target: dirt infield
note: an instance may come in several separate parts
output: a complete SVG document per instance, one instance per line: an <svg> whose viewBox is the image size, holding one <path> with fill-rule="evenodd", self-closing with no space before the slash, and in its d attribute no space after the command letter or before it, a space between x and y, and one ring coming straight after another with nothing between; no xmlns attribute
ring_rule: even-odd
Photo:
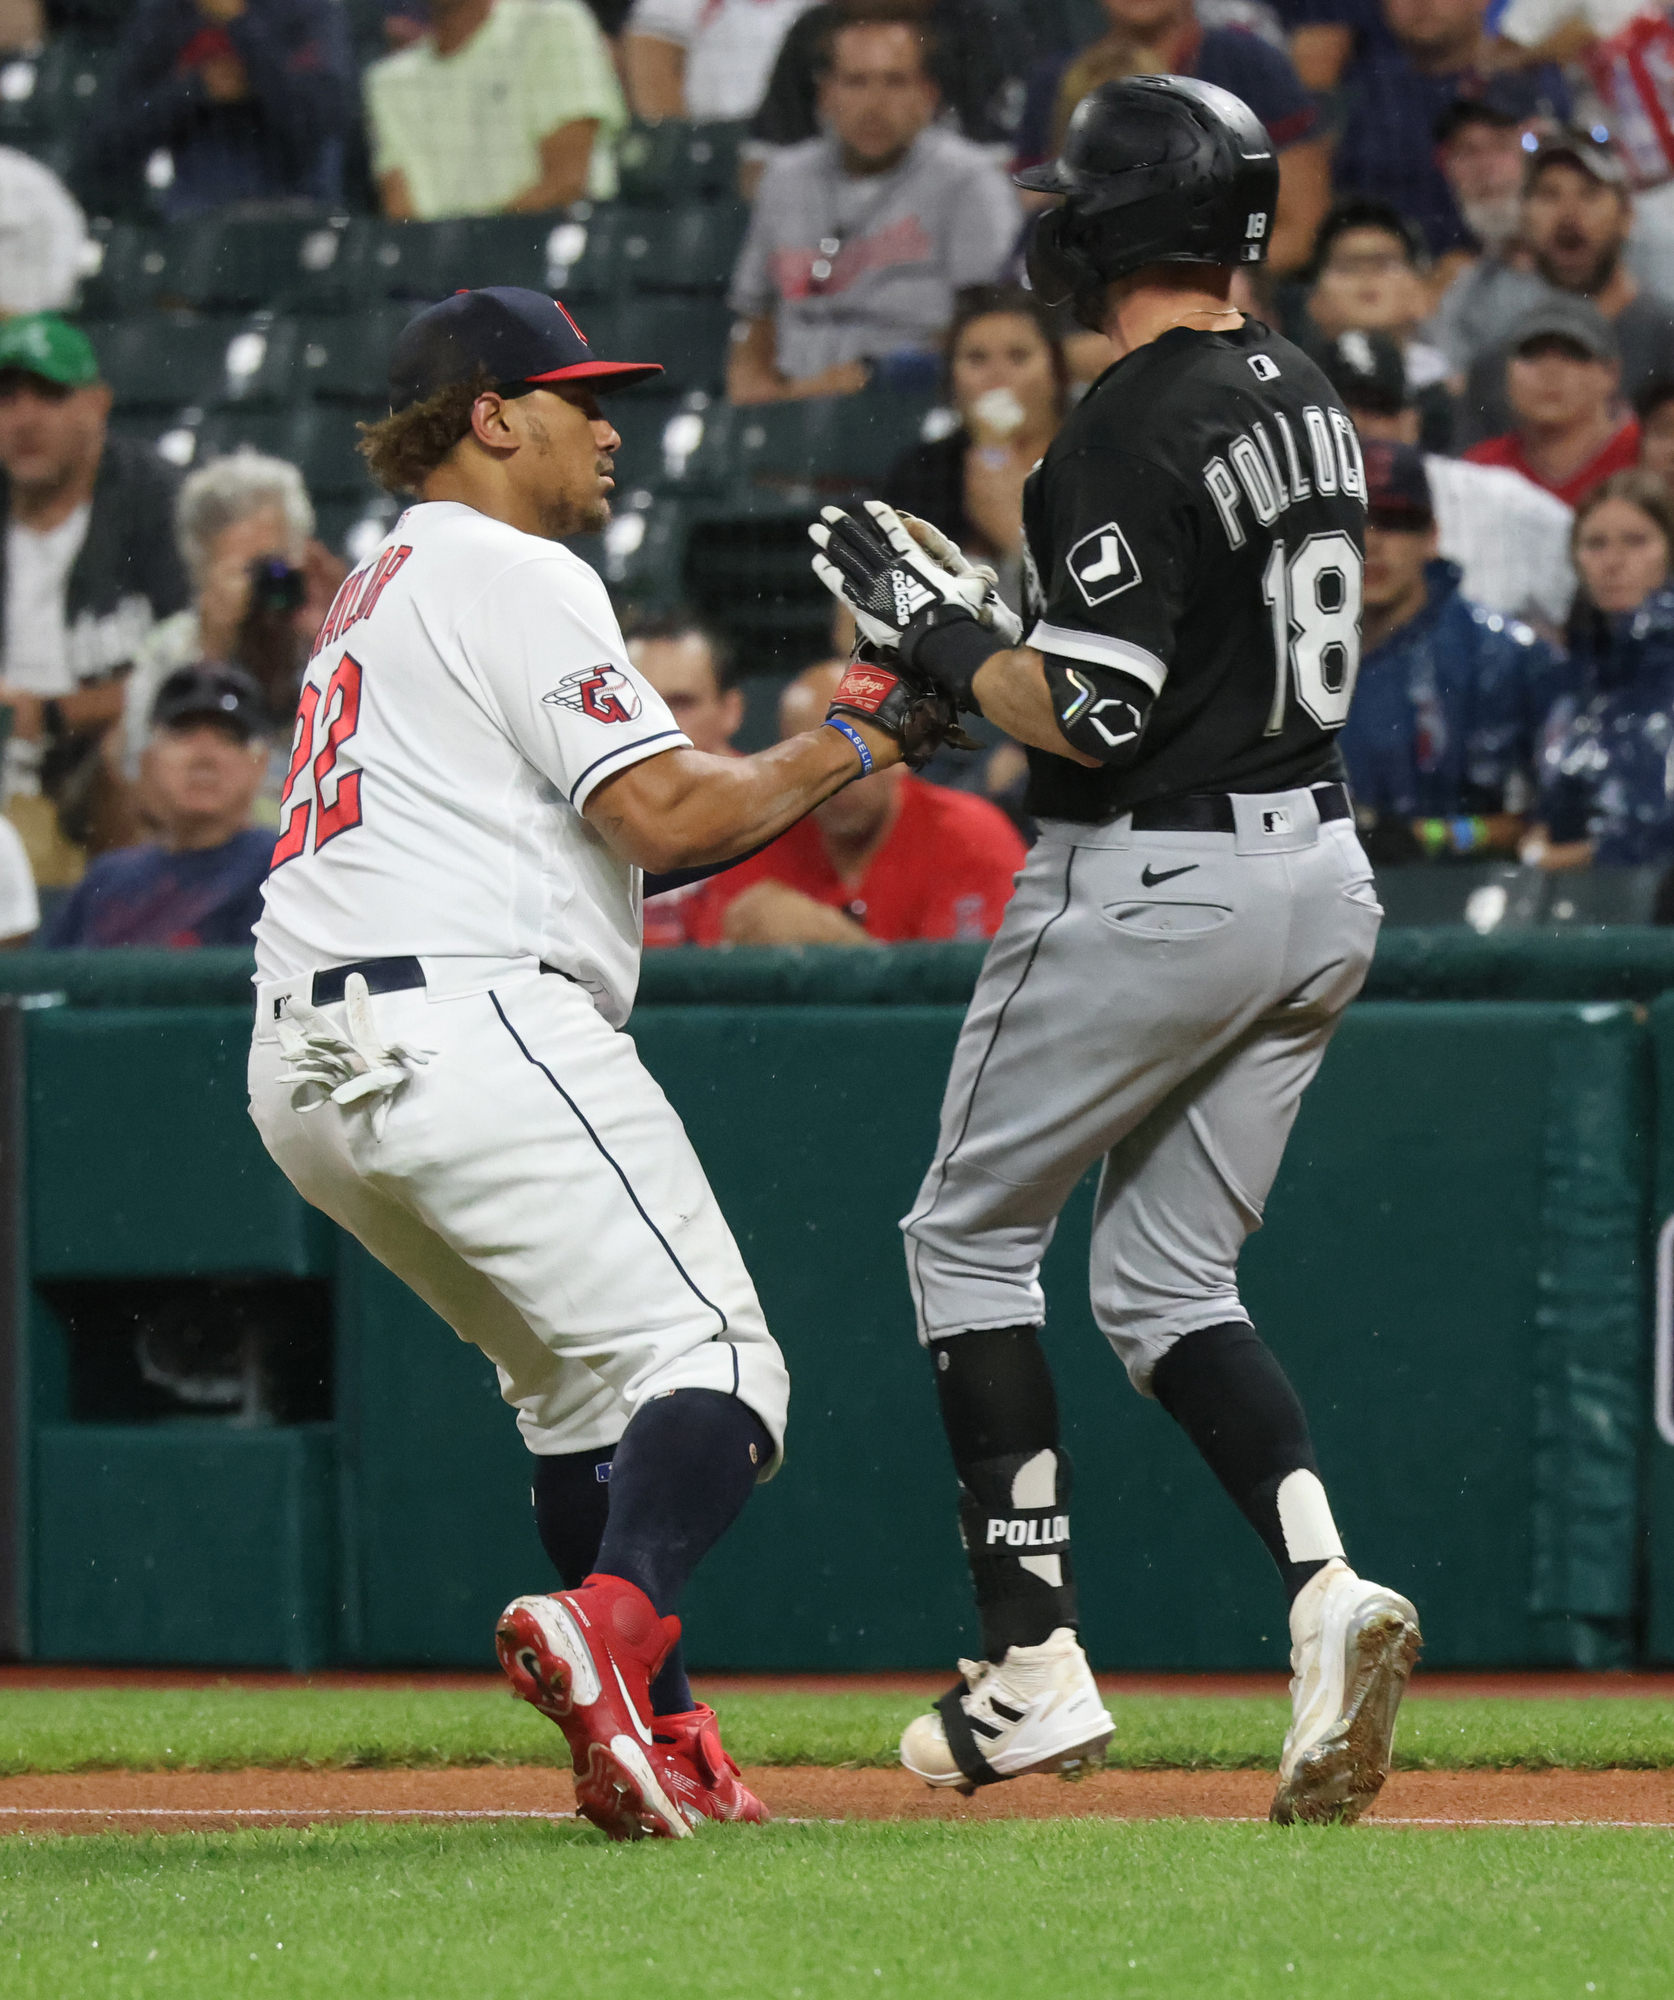
<svg viewBox="0 0 1674 2000"><path fill-rule="evenodd" d="M307 1826L363 1819L436 1821L569 1817L571 1801L568 1775L537 1767L357 1771L121 1772L21 1776L0 1781L0 1828L11 1833L170 1832L284 1825ZM900 1771L770 1767L746 1771L745 1778L781 1819L828 1821L862 1819L1153 1818L1263 1819L1274 1781L1268 1772L1103 1772L1072 1785L1049 1779L1021 1779L966 1800L929 1790ZM1375 1822L1389 1826L1552 1825L1583 1824L1674 1828L1674 1771L1397 1773L1379 1801Z"/></svg>

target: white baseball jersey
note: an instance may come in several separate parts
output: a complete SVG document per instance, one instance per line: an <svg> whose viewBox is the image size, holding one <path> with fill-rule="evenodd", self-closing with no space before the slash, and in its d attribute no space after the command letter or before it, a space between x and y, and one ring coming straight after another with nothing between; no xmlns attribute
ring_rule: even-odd
<svg viewBox="0 0 1674 2000"><path fill-rule="evenodd" d="M641 873L617 857L582 816L587 800L604 780L644 759L689 743L661 699L632 667L602 580L562 545L526 534L457 502L425 502L404 512L376 554L345 581L322 628L303 683L265 912L255 932L259 980L284 978L316 968L390 956L544 961L575 978L614 1027L626 1020L638 981Z"/></svg>

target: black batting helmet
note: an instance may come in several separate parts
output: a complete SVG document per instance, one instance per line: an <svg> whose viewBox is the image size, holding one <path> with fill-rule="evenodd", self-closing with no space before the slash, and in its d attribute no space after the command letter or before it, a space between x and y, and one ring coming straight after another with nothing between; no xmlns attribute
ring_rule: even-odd
<svg viewBox="0 0 1674 2000"><path fill-rule="evenodd" d="M1019 187L1064 196L1063 204L1038 219L1027 256L1031 285L1048 304L1074 303L1078 318L1094 326L1106 283L1154 263L1253 264L1264 261L1278 194L1277 153L1264 127L1240 98L1212 84L1181 76L1140 76L1101 85L1075 107L1057 160L1015 176Z"/></svg>

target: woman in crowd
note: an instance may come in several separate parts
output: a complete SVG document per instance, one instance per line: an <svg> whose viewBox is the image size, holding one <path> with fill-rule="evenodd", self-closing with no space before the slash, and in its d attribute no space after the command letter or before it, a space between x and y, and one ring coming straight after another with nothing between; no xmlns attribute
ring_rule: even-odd
<svg viewBox="0 0 1674 2000"><path fill-rule="evenodd" d="M1574 560L1582 584L1570 634L1579 691L1554 709L1542 754L1537 823L1522 846L1522 859L1550 870L1651 865L1674 860L1674 800L1670 796L1671 753L1674 749L1674 589L1669 588L1674 536L1674 506L1662 481L1640 469L1614 474L1587 496L1577 510L1573 533Z"/></svg>
<svg viewBox="0 0 1674 2000"><path fill-rule="evenodd" d="M958 421L945 437L916 447L897 463L884 485L885 500L941 527L972 559L995 567L1006 602L1020 608L1023 483L1056 434L1067 404L1068 378L1063 351L1050 315L1033 293L1016 286L977 286L960 293L947 344L944 394Z"/></svg>
<svg viewBox="0 0 1674 2000"><path fill-rule="evenodd" d="M344 575L343 565L314 539L315 516L301 474L293 464L247 450L202 465L183 483L176 506L176 534L194 588L190 607L155 627L141 646L127 684L122 722L112 741L112 758L140 822L146 815L139 792L142 752L150 734L152 706L163 682L178 668L201 661L242 668L257 682L279 734L285 736L307 650ZM272 770L256 804L257 822L275 827L288 745L275 737Z"/></svg>
<svg viewBox="0 0 1674 2000"><path fill-rule="evenodd" d="M917 447L896 464L883 488L886 501L942 528L972 559L994 567L1002 594L1013 609L1021 609L1023 552L1022 497L1023 483L1054 437L1067 407L1070 371L1051 315L1034 294L1015 285L973 286L960 294L946 349L945 396L958 422L947 435ZM944 748L929 771L933 780L980 791L1017 817L1026 767L1022 751L979 718L970 718L972 733L991 746L982 760Z"/></svg>

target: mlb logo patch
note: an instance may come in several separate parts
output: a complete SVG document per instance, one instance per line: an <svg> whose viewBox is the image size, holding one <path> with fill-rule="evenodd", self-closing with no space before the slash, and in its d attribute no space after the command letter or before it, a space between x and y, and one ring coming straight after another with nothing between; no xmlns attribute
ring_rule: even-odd
<svg viewBox="0 0 1674 2000"><path fill-rule="evenodd" d="M1293 823L1291 811L1287 808L1277 808L1262 811L1262 827L1264 834L1271 835L1287 834L1292 831Z"/></svg>
<svg viewBox="0 0 1674 2000"><path fill-rule="evenodd" d="M1117 523L1110 521L1081 538L1070 550L1067 559L1068 570L1089 607L1097 606L1132 588L1141 581L1141 573L1125 536Z"/></svg>

